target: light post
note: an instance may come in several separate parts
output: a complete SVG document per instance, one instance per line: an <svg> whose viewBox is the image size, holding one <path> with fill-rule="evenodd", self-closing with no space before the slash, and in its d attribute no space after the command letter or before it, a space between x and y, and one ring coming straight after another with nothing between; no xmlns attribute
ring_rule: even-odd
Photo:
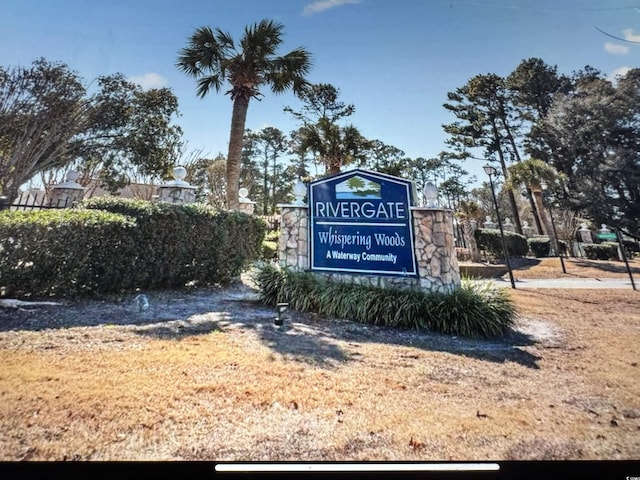
<svg viewBox="0 0 640 480"><path fill-rule="evenodd" d="M554 238L555 243L553 247L560 260L563 272L563 273L567 273L565 265L560 249L560 244L558 238L557 232L551 206L546 210L548 210ZM547 190L548 186L545 182L541 182L541 187L543 191Z"/></svg>
<svg viewBox="0 0 640 480"><path fill-rule="evenodd" d="M496 169L492 166L487 164L482 167L489 178L492 195L497 218L500 232L503 250L512 288L512 289L516 289L515 282L509 259L504 234L502 222L499 211L496 197L494 188L493 177L496 173Z"/></svg>

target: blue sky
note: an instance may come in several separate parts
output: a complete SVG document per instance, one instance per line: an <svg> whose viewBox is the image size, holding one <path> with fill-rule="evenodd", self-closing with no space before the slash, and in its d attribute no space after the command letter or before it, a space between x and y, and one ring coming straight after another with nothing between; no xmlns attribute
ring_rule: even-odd
<svg viewBox="0 0 640 480"><path fill-rule="evenodd" d="M350 120L367 137L403 149L409 157L433 157L446 148L441 125L454 119L443 107L447 92L465 84L473 75L489 73L508 75L524 58L539 57L565 74L590 65L609 75L640 66L640 0L181 0L4 0L0 14L0 66L26 65L40 57L65 62L87 81L101 75L119 72L146 87L167 86L178 96L182 116L175 121L183 128L189 150L198 150L209 156L227 152L231 107L228 96L214 92L202 100L195 95L195 81L174 68L178 53L196 27L204 26L219 27L239 39L245 26L266 18L282 22L285 35L281 54L301 45L313 54L314 66L308 79L315 83L329 83L340 89L342 101L354 104L357 110ZM300 107L300 103L290 94L276 96L266 91L263 100L250 103L246 127L255 130L272 125L288 133L297 126L283 110L284 106ZM484 181L480 162L462 165ZM598 30L628 41L616 40Z"/></svg>

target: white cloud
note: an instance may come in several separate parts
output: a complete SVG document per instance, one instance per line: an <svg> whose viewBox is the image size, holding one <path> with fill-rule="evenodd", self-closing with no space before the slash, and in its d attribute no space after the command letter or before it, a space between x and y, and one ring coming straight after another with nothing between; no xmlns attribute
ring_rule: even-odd
<svg viewBox="0 0 640 480"><path fill-rule="evenodd" d="M303 15L308 16L323 12L323 11L343 5L348 4L355 4L360 3L361 0L318 0L305 6L303 11Z"/></svg>
<svg viewBox="0 0 640 480"><path fill-rule="evenodd" d="M624 29L623 32L625 40L632 42L635 42L640 43L640 34L635 34L633 29Z"/></svg>
<svg viewBox="0 0 640 480"><path fill-rule="evenodd" d="M629 51L629 47L627 46L611 42L606 42L604 46L605 51L606 51L613 54L625 54Z"/></svg>
<svg viewBox="0 0 640 480"><path fill-rule="evenodd" d="M609 74L607 78L611 81L615 82L618 76L624 76L628 72L632 69L631 68L626 66L623 66L616 69Z"/></svg>
<svg viewBox="0 0 640 480"><path fill-rule="evenodd" d="M145 90L165 87L167 84L167 80L159 74L152 72L151 72L138 76L132 76L128 78L129 81L135 83L139 85Z"/></svg>

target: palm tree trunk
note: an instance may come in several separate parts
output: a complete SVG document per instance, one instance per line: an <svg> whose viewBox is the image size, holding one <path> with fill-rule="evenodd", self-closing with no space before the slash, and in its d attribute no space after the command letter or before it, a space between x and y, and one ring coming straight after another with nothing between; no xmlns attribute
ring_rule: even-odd
<svg viewBox="0 0 640 480"><path fill-rule="evenodd" d="M544 232L541 222L540 218L540 214L538 212L538 207L536 204L532 191L528 187L526 191L530 205L538 234L542 235Z"/></svg>
<svg viewBox="0 0 640 480"><path fill-rule="evenodd" d="M227 210L239 210L239 184L242 148L249 99L242 96L237 96L233 102L233 109L230 134L226 173L227 193Z"/></svg>
<svg viewBox="0 0 640 480"><path fill-rule="evenodd" d="M473 227L470 220L467 218L461 218L460 221L462 228L462 230L469 253L470 253L471 261L477 263L481 261L481 257L480 252L475 239Z"/></svg>
<svg viewBox="0 0 640 480"><path fill-rule="evenodd" d="M559 251L560 253L558 242L553 230L552 226L544 208L541 191L532 190L532 194L538 211L539 216L546 234L549 237L554 256L555 255L559 255Z"/></svg>
<svg viewBox="0 0 640 480"><path fill-rule="evenodd" d="M510 189L508 189L507 193L509 201L511 208L513 218L517 233L522 235L523 233L522 227L515 197L513 191ZM509 175L506 164L503 151L501 146L498 146L497 151L501 167L505 180L507 180ZM499 133L497 126L494 121L492 125L494 137L498 139L500 138Z"/></svg>
<svg viewBox="0 0 640 480"><path fill-rule="evenodd" d="M526 193L529 204L532 211L533 216L536 226L538 234L542 235L544 233L539 216L537 212L537 207L533 198L532 191L528 188L526 188ZM521 163L521 157L513 135L509 126L504 117L502 117L503 124L516 162ZM524 233L519 231L518 233Z"/></svg>
<svg viewBox="0 0 640 480"><path fill-rule="evenodd" d="M340 173L342 164L342 159L337 157L329 157L327 161L327 172L325 172L329 175L334 175Z"/></svg>

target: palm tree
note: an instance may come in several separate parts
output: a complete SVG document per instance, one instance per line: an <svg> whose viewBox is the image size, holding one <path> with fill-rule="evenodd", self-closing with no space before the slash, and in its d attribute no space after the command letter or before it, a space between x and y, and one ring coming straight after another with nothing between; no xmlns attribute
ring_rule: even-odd
<svg viewBox="0 0 640 480"><path fill-rule="evenodd" d="M342 167L352 162L363 154L368 145L367 141L352 124L342 128L324 115L314 124L307 124L300 128L297 133L299 144L297 148L300 152L312 151L316 156L326 167L325 174L332 175L340 172Z"/></svg>
<svg viewBox="0 0 640 480"><path fill-rule="evenodd" d="M480 252L474 235L474 229L471 221L478 218L480 215L481 210L478 204L473 201L461 200L459 204L455 215L460 222L466 245L467 245L472 262L480 262L481 260Z"/></svg>
<svg viewBox="0 0 640 480"><path fill-rule="evenodd" d="M549 238L553 249L556 255L560 252L557 238L545 210L542 197L542 185L546 183L551 185L559 179L559 175L555 168L541 160L531 158L515 164L509 167L509 178L505 186L512 190L523 184L531 191L538 215L546 234Z"/></svg>
<svg viewBox="0 0 640 480"><path fill-rule="evenodd" d="M214 30L208 27L199 27L190 37L187 46L181 50L176 65L180 70L197 79L197 96L204 97L213 88L219 93L226 81L232 86L228 92L233 102L233 106L226 174L227 186L227 209L237 210L239 203L239 184L242 144L247 112L250 99L261 97L260 87L267 85L276 95L291 89L299 95L308 83L305 78L311 66L311 55L301 46L282 56L276 56L276 52L282 41L282 24L269 20L263 20L245 28L244 34L236 46L231 36L218 28Z"/></svg>

